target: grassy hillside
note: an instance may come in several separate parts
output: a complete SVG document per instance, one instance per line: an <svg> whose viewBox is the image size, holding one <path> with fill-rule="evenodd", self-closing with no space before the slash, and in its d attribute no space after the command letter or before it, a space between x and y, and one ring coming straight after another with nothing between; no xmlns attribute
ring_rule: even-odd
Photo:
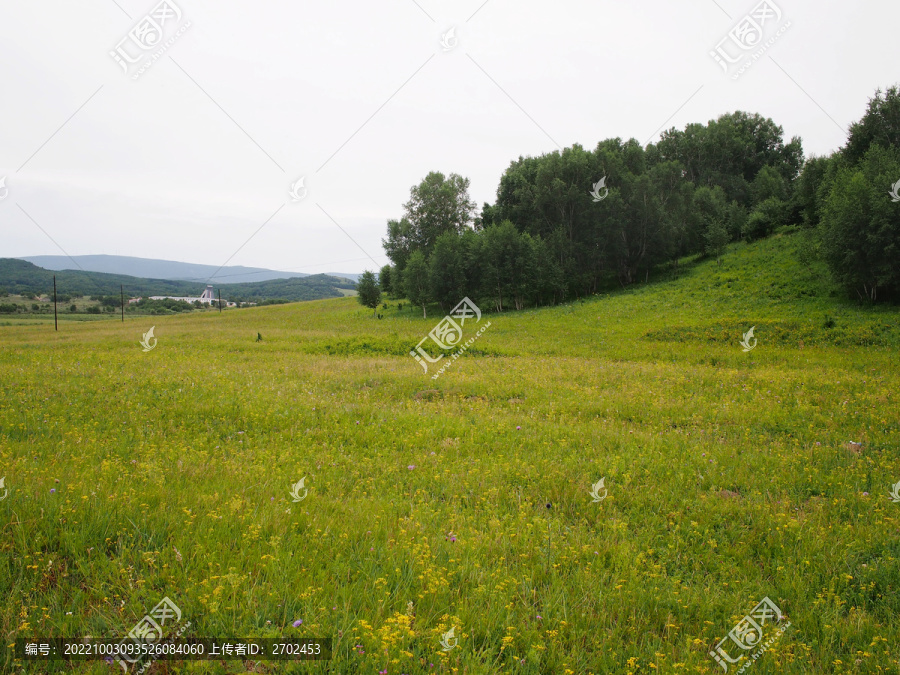
<svg viewBox="0 0 900 675"><path fill-rule="evenodd" d="M792 264L796 234L751 244L732 246L719 267L710 260L689 266L681 277L560 307L483 317L464 337L491 323L469 350L435 381L407 354L442 317L393 304L380 321L350 298L205 315L154 318L157 344L147 353L138 345L151 320L67 324L56 334L46 326L0 327L0 474L9 492L0 503L0 627L9 646L17 636L123 636L166 594L192 623L185 636L333 637L332 663L188 663L176 672L445 673L720 673L709 652L765 596L783 611L791 625L749 669L755 673L889 673L900 666L900 507L888 493L900 479L899 311L856 307L837 298L822 271ZM740 337L754 325L757 348L743 353ZM453 626L459 646L444 652L439 639ZM110 672L102 662L80 662L76 672ZM289 489L303 477L308 495L295 503ZM16 670L9 649L0 654L0 671ZM606 497L594 502L590 491L603 477ZM771 623L764 625L764 641L776 636ZM59 662L47 672L70 672Z"/></svg>

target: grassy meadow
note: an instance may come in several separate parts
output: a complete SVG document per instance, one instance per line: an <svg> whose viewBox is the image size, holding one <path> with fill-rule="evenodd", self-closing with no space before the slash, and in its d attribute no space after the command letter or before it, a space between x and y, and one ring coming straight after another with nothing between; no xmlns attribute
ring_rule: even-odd
<svg viewBox="0 0 900 675"><path fill-rule="evenodd" d="M888 494L900 477L900 310L861 307L836 297L822 269L793 263L799 235L788 232L757 243L732 245L722 260L687 264L678 276L560 306L482 316L491 326L438 380L432 380L408 353L444 315L391 304L380 321L351 298L181 316L117 320L0 326L0 472L9 494L0 502L0 672L121 672L102 661L40 664L13 659L16 637L122 637L164 596L172 598L191 625L185 637L332 637L335 658L318 662L156 662L150 673L490 673L575 675L724 672L708 653L765 596L791 621L785 632L744 673L898 673L900 662L900 508ZM153 324L158 346L144 353L138 341ZM745 353L738 342L752 325L759 345ZM306 499L294 503L290 487L305 476ZM459 646L444 652L440 639L453 626ZM604 477L607 498L594 502L590 487Z"/></svg>

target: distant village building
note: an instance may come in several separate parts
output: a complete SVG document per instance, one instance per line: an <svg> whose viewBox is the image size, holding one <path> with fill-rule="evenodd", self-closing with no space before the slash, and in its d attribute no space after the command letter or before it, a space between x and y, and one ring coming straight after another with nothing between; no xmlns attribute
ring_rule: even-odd
<svg viewBox="0 0 900 675"><path fill-rule="evenodd" d="M201 296L197 297L162 296L151 296L150 299L153 300L169 299L187 302L192 304L196 302L199 302L203 304L217 304L217 301L215 297L214 290L212 285L207 285L206 289L202 292ZM224 302L228 307L233 307L237 304L233 302Z"/></svg>

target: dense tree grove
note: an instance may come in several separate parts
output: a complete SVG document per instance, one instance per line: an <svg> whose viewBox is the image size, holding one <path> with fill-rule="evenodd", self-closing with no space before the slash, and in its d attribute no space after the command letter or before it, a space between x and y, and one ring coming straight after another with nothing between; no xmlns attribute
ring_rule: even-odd
<svg viewBox="0 0 900 675"><path fill-rule="evenodd" d="M636 140L606 139L589 151L578 145L538 157L519 157L500 178L495 204L484 204L477 217L465 177L432 173L413 189L401 219L389 221L384 247L392 263L380 271L382 289L395 297L405 297L424 310L435 301L446 311L466 295L487 308L499 311L554 303L588 294L615 282L624 287L647 278L652 269L662 267L677 275L679 259L691 255L720 257L728 242L766 237L783 224L808 228L811 254L827 260L836 280L869 301L893 295L900 286L900 206L888 193L900 179L900 100L896 87L874 97L863 120L853 125L845 148L831 156L804 159L800 138L784 141L782 127L758 115L738 111L708 122L665 131L657 144L642 147Z"/></svg>
<svg viewBox="0 0 900 675"><path fill-rule="evenodd" d="M835 279L850 293L869 301L883 299L900 300L900 90L895 86L884 92L879 90L871 100L862 121L852 124L846 145L839 151L826 158L817 158L808 162L801 177L798 203L803 213L803 224L810 228L814 248L827 262Z"/></svg>

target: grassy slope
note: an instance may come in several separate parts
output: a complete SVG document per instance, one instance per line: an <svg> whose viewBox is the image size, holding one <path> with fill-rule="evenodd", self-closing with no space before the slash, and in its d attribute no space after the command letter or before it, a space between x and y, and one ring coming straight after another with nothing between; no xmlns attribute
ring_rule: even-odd
<svg viewBox="0 0 900 675"><path fill-rule="evenodd" d="M679 280L554 308L482 318L492 324L472 349L483 354L459 359L436 383L406 354L439 319L392 307L381 322L349 298L201 316L155 318L158 348L143 354L137 342L152 320L67 325L56 335L43 326L0 327L0 470L11 493L1 502L0 627L8 645L16 635L121 636L165 594L180 604L195 636L331 636L337 640L333 672L597 673L723 672L706 653L765 595L790 616L791 628L751 669L755 673L897 672L900 627L900 508L887 494L900 477L897 350L900 334L897 310L862 310L834 299L820 270L803 271L790 263L794 236L731 248L722 265L699 263ZM455 624L461 648L442 653L438 637ZM305 476L309 497L292 504L288 486ZM754 324L759 347L743 354L737 341ZM602 476L610 496L594 504L587 491ZM244 672L201 661L185 672ZM850 439L865 443L861 455L843 446ZM104 664L83 664L82 671L109 672ZM294 672L270 661L263 672ZM295 672L327 672L324 664Z"/></svg>

